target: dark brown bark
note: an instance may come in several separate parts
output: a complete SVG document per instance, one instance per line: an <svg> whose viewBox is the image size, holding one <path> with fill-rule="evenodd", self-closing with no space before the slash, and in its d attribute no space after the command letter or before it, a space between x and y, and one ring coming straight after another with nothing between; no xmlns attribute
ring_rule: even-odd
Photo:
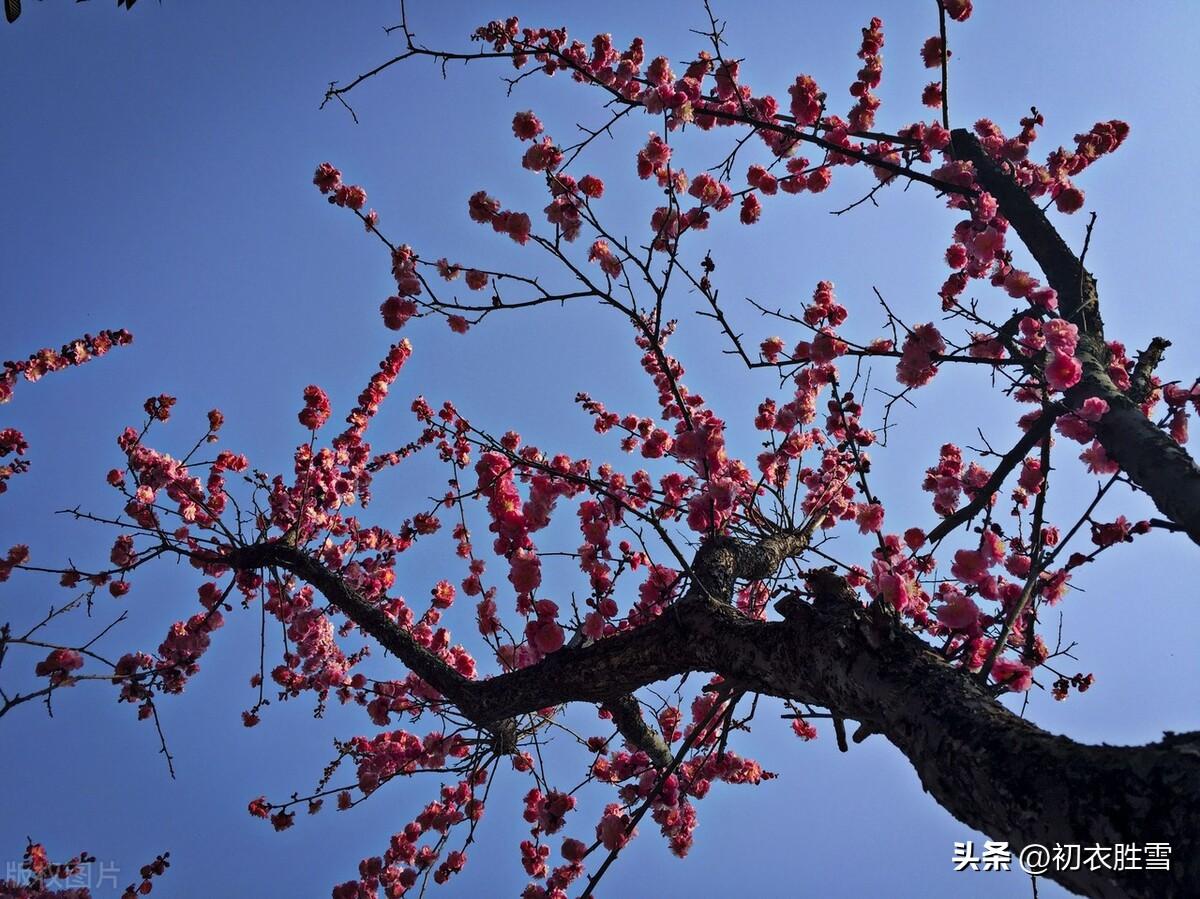
<svg viewBox="0 0 1200 899"><path fill-rule="evenodd" d="M1110 410L1095 427L1097 438L1107 453L1137 485L1146 491L1162 514L1200 544L1200 469L1187 451L1142 414L1136 403L1115 386L1107 371L1109 355L1105 342L1096 281L1036 204L999 163L986 154L976 138L964 129L952 131L952 145L956 157L974 164L977 183L996 198L1001 214L1007 219L1039 265L1050 286L1057 291L1062 316L1078 326L1080 332L1076 355L1084 368L1080 382L1064 395L1069 408L1078 409L1089 396L1106 400ZM1157 345L1157 357L1166 346Z"/></svg>
<svg viewBox="0 0 1200 899"><path fill-rule="evenodd" d="M1050 734L1010 712L972 678L946 664L926 643L891 617L863 606L842 579L825 571L810 572L811 604L793 595L779 604L784 621L764 622L747 619L728 603L736 579L777 566L802 543L786 534L749 547L727 538L709 542L698 552L686 594L653 623L585 646L564 648L531 667L480 681L468 681L423 649L383 613L303 551L280 543L260 544L231 552L230 561L237 568L276 566L297 574L484 729L508 733L513 719L543 708L573 702L607 703L657 681L694 671L720 674L737 688L824 706L884 736L909 758L928 793L962 822L1018 849L1030 843L1098 844L1168 842L1173 848L1170 872L1050 871L1046 874L1076 892L1099 897L1185 897L1200 880L1200 733L1135 747L1090 746Z"/></svg>

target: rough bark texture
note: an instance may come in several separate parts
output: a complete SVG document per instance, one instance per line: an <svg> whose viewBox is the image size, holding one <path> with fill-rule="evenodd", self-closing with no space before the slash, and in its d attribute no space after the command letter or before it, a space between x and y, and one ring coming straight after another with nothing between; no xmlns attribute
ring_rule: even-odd
<svg viewBox="0 0 1200 899"><path fill-rule="evenodd" d="M1084 367L1080 382L1065 394L1066 403L1075 410L1092 395L1104 399L1111 409L1095 427L1097 438L1107 453L1138 486L1145 490L1165 517L1182 528L1194 542L1200 544L1200 469L1186 450L1144 416L1133 400L1118 389L1107 373L1108 351L1105 342L1096 282L1031 197L983 149L976 138L964 129L952 131L952 147L957 158L974 163L977 183L996 198L1001 214L1007 219L1039 265L1050 286L1058 293L1061 314L1080 328L1076 356Z"/></svg>
<svg viewBox="0 0 1200 899"><path fill-rule="evenodd" d="M946 664L930 646L890 616L863 606L842 579L827 571L810 572L811 604L791 595L778 605L784 621L764 622L747 619L728 603L736 580L774 568L808 541L785 533L750 547L727 537L704 544L696 555L689 590L653 623L584 646L563 648L534 666L480 681L467 680L415 643L405 631L304 551L278 542L232 550L228 560L236 568L279 567L303 579L479 725L503 737L517 716L569 702L615 703L630 735L647 728L629 695L640 687L691 671L718 673L741 689L824 706L885 736L909 758L928 793L961 821L1017 849L1030 843L1097 844L1167 842L1173 846L1170 872L1046 872L1069 889L1095 897L1192 897L1200 880L1200 733L1135 747L1088 746L1050 734L1011 713L972 678Z"/></svg>

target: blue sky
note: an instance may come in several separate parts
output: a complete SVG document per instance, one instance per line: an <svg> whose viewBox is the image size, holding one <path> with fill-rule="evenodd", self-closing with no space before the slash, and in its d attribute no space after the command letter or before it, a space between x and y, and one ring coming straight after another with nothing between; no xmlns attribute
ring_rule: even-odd
<svg viewBox="0 0 1200 899"><path fill-rule="evenodd" d="M310 185L314 165L328 159L367 191L385 233L429 256L547 272L542 261L467 220L465 198L484 187L515 209L543 205L541 179L520 171L511 114L532 107L563 142L578 123L602 122L595 95L563 80L532 79L507 98L498 65L438 68L419 59L365 84L352 97L360 125L339 108L316 109L327 81L345 81L396 52L397 3L141 3L133 10L28 0L20 22L0 29L0 154L7 172L0 261L0 358L11 359L99 328L129 327L136 343L94 364L19 388L2 421L27 432L35 470L13 482L0 514L0 546L26 541L41 564L105 560L113 534L50 514L67 506L116 511L103 474L122 462L113 440L152 393L180 397L160 447L185 453L214 405L228 418L222 441L268 472L289 467L303 386L321 383L343 415L393 338L376 312L391 285L387 258L346 212L328 207ZM314 721L308 700L270 706L259 728L243 729L238 713L254 701L246 680L257 668L257 614L232 614L187 692L161 705L179 779L169 780L152 730L102 686L59 692L53 717L31 704L0 721L0 861L19 860L27 833L64 857L83 848L122 867L121 888L159 851L173 852L166 896L325 896L433 796L432 780L395 783L350 814L327 811L280 835L245 813L248 799L307 791L332 753L332 740L371 728L353 708ZM1111 117L1131 122L1129 142L1079 179L1098 220L1087 259L1100 283L1107 333L1136 351L1158 333L1174 340L1163 375L1195 376L1200 325L1189 258L1196 258L1193 69L1187 49L1200 39L1190 3L981 2L974 18L952 30L951 113L958 126L986 114L1011 132L1031 104L1047 115L1040 153ZM800 745L770 708L740 748L783 776L758 788L718 787L702 804L694 854L675 861L649 826L606 877L604 895L677 897L735 890L761 896L1022 895L1029 885L1021 875L951 873L952 842L976 836L925 797L907 761L878 737L840 756L829 733ZM571 400L582 389L620 410L650 414L654 404L626 326L605 310L582 306L496 319L460 338L436 320L409 326L415 350L372 434L381 448L411 439L410 398L454 399L466 415L497 434L513 426L544 449L623 462L614 444L596 439ZM918 185L837 219L827 214L864 192L863 173L848 171L822 197L774 197L754 229L720 221L692 247L718 259L717 281L739 327L756 340L782 329L759 320L739 298L796 308L820 279L833 280L859 337L880 333L874 286L911 322L933 319L953 215ZM1027 713L1042 726L1085 741L1134 744L1195 725L1196 554L1183 538L1159 535L1102 557L1063 606L1064 630L1097 686L1061 705L1039 692ZM782 97L797 73L810 73L846 109L861 26L881 14L887 37L880 126L892 128L921 116L919 44L937 28L931 4L717 4L747 82ZM998 446L1013 433L1014 413L979 372L945 372L918 394L872 474L893 523L930 523L920 475L944 441L977 445L977 426ZM691 59L704 18L701 3L412 3L411 24L431 46L464 47L474 26L515 12L527 24L567 25L580 38L611 30L619 45L643 34L651 53ZM775 385L739 370L687 294L672 297L682 327L673 345L697 390L730 422L733 447L754 456L753 408ZM470 863L447 895L516 895L526 881L519 860L521 779L498 783ZM108 640L114 650L157 646L169 622L193 612L195 580L166 564L77 626L83 634L129 607L131 617ZM658 193L633 177L633 153L656 121L636 116L587 165L610 184L604 211L613 227L641 237ZM395 524L445 481L440 467L420 459L378 485L375 514ZM30 621L63 596L52 583L18 575L0 593L0 620ZM445 554L423 550L405 558L399 592L418 598L445 572ZM1067 469L1052 494L1063 515L1088 501L1094 480ZM717 163L729 147L727 136L680 142L689 171ZM607 794L597 793L574 821L586 834ZM28 676L36 659L13 654L2 676ZM580 584L567 567L547 577L561 596ZM1105 508L1144 518L1143 501L1123 496ZM1062 220L1067 242L1081 246L1085 216Z"/></svg>

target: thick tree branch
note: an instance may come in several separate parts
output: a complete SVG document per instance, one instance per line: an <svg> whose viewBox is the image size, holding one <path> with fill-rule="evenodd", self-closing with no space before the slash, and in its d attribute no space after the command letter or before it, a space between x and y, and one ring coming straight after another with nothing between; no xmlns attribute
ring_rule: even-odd
<svg viewBox="0 0 1200 899"><path fill-rule="evenodd" d="M1083 367L1082 380L1064 395L1071 409L1079 409L1085 400L1094 396L1107 401L1110 410L1095 426L1096 435L1108 456L1119 464L1132 481L1147 492L1159 510L1200 545L1200 468L1185 450L1144 415L1133 400L1115 386L1106 369L1110 357L1105 343L1096 282L1035 202L995 160L988 156L976 138L964 129L952 131L952 147L957 158L974 163L977 182L997 199L999 209L1034 257L1051 286L1057 291L1062 316L1080 327L1076 355Z"/></svg>
<svg viewBox="0 0 1200 899"><path fill-rule="evenodd" d="M945 663L929 646L908 630L868 615L841 578L821 571L809 583L817 600L809 613L791 617L804 645L789 651L775 645L754 657L754 664L778 690L800 682L825 705L873 726L909 758L928 793L961 821L1017 848L1030 844L1079 843L1085 845L1155 841L1148 834L1169 832L1173 848L1170 872L1059 871L1047 874L1073 891L1100 897L1185 897L1200 878L1194 810L1200 800L1200 733L1140 747L1087 746L1046 732L1004 708L987 690ZM740 676L756 688L755 679L743 666Z"/></svg>
<svg viewBox="0 0 1200 899"><path fill-rule="evenodd" d="M285 542L266 542L235 549L228 556L229 565L240 570L275 566L292 573L317 590L349 618L480 727L493 732L500 741L509 741L514 731L513 717L559 703L549 702L523 709L522 700L539 692L540 679L522 692L514 693L505 704L488 697L482 682L472 682L412 639L412 635L308 553ZM692 582L681 602L692 598L729 605L735 581L763 579L776 573L785 559L798 555L807 547L815 523L799 531L777 531L751 546L726 537L710 540L701 547L691 568ZM580 661L584 671L590 671L597 689L589 698L611 710L616 728L628 742L645 751L659 767L669 764L673 754L663 739L645 723L632 692L636 688L687 670L664 670L661 676L639 680L632 688L624 688L621 681L590 668L588 662ZM522 711L509 711L515 704ZM575 658L571 649L565 657Z"/></svg>
<svg viewBox="0 0 1200 899"><path fill-rule="evenodd" d="M661 769L665 768L673 762L673 753L662 736L646 724L638 701L630 694L624 694L604 704L604 708L610 712L618 732L634 747L645 751L655 765Z"/></svg>
<svg viewBox="0 0 1200 899"><path fill-rule="evenodd" d="M1059 307L1063 317L1079 326L1081 333L1093 333L1102 337L1103 329L1100 317L1096 282L1037 204L1000 164L987 154L975 136L965 129L955 129L952 133L952 148L957 159L971 162L975 169L976 182L995 197L1001 212L1017 232L1058 295Z"/></svg>
<svg viewBox="0 0 1200 899"><path fill-rule="evenodd" d="M397 625L302 550L282 544L261 544L232 552L235 567L278 565L308 582L476 722L507 721L543 708L573 702L609 703L642 687L690 671L716 673L750 691L823 705L884 735L910 759L927 791L961 821L1019 849L1026 844L1169 842L1173 849L1170 872L1059 871L1048 874L1071 889L1094 896L1181 897L1200 879L1200 845L1193 813L1200 804L1200 738L1178 737L1141 747L1088 746L1046 732L1006 709L982 686L945 662L929 645L899 623L869 612L843 580L827 570L809 573L814 603L788 602L784 622L752 621L708 591L731 582L741 573L758 574L755 551L728 537L705 544L697 554L694 583L681 601L652 623L576 648L564 648L532 666L480 681L467 681L430 654Z"/></svg>

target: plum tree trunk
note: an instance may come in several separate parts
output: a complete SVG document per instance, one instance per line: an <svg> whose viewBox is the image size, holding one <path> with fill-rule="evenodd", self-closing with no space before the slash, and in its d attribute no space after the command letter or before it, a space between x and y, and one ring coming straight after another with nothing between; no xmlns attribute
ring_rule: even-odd
<svg viewBox="0 0 1200 899"><path fill-rule="evenodd" d="M736 580L758 577L803 550L808 535L770 538L753 547L725 537L707 542L696 555L687 592L652 623L587 645L564 648L532 666L481 681L469 681L430 653L335 574L302 551L282 543L264 543L230 551L228 561L236 569L274 567L290 571L308 583L482 728L503 741L514 717L569 702L614 703L641 687L689 672L717 673L740 689L820 705L887 738L910 760L925 789L956 818L1019 851L1024 845L1169 843L1172 848L1169 871L1047 871L1046 876L1076 892L1095 897L1192 897L1200 880L1200 734L1169 735L1160 743L1131 747L1091 746L1048 733L1006 709L970 674L950 666L926 643L878 605L864 606L843 579L827 571L810 572L811 603L794 594L778 603L783 621L764 622L746 618L729 603Z"/></svg>

